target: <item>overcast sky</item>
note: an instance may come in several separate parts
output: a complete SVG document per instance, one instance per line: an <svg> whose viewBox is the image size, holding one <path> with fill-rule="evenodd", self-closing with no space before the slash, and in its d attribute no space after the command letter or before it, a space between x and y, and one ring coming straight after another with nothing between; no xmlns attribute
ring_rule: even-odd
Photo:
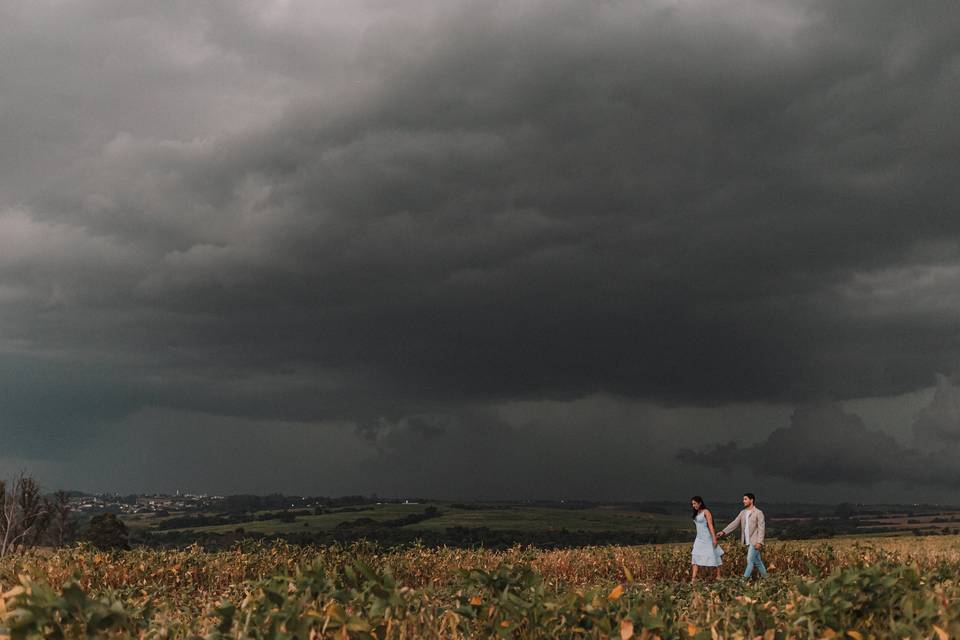
<svg viewBox="0 0 960 640"><path fill-rule="evenodd" d="M960 10L955 2L651 1L333 1L177 2L0 0L0 468L6 476L25 469L50 486L94 490L416 495L469 498L735 499L748 489L769 501L960 501L960 179Z"/></svg>

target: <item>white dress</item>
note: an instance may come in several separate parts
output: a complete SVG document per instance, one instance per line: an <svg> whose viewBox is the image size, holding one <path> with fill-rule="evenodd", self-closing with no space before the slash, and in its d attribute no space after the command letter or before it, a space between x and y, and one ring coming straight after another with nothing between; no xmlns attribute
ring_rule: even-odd
<svg viewBox="0 0 960 640"><path fill-rule="evenodd" d="M712 567L719 566L723 563L721 557L724 551L718 546L714 547L712 537L709 530L704 513L700 512L694 519L697 527L697 533L692 550L692 563L699 566Z"/></svg>

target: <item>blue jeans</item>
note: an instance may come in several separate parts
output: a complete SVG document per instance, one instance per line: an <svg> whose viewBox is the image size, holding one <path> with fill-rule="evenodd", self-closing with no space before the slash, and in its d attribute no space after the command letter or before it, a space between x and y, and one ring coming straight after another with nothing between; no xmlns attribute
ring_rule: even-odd
<svg viewBox="0 0 960 640"><path fill-rule="evenodd" d="M745 578L750 577L755 566L756 566L762 578L767 576L767 570L761 558L761 552L757 550L752 544L748 546L746 569L744 575Z"/></svg>

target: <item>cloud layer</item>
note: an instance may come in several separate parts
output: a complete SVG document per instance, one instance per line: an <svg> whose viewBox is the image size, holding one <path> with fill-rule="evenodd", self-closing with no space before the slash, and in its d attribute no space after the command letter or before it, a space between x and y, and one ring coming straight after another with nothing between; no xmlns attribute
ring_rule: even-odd
<svg viewBox="0 0 960 640"><path fill-rule="evenodd" d="M776 429L761 442L745 446L730 442L699 451L684 448L678 455L679 461L728 470L738 465L764 476L777 476L804 483L819 485L847 484L873 486L885 481L898 481L914 486L956 487L960 482L960 472L956 463L960 452L955 439L944 441L946 433L954 433L959 425L955 411L944 414L944 405L955 405L960 388L943 383L938 389L930 406L922 411L915 429L916 438L927 441L929 451L906 445L882 430L867 427L858 415L845 411L838 403L809 405L797 409L791 417L789 426ZM935 421L947 428L947 432L931 431L929 427Z"/></svg>
<svg viewBox="0 0 960 640"><path fill-rule="evenodd" d="M960 188L953 175L960 135L955 109L960 73L960 12L946 2L907 7L895 2L718 2L706 7L681 2L359 3L151 3L103 1L75 5L0 2L0 34L5 61L0 87L0 360L39 373L23 394L10 393L5 427L20 454L49 456L151 406L197 415L298 424L351 423L371 442L388 440L399 424L424 436L442 427L416 427L425 415L466 434L497 428L490 407L517 402L564 401L608 394L645 406L710 407L891 396L925 388L959 362L960 217L954 216ZM850 440L842 480L870 481L869 462L904 453L881 437L862 459ZM831 413L773 433L769 442L812 443L820 420L848 420ZM937 421L953 409L936 404L916 431L942 438L954 433ZM828 474L829 456L786 475ZM514 438L523 460L539 445ZM599 414L580 426L589 435L607 416ZM874 438L848 423L845 433Z"/></svg>

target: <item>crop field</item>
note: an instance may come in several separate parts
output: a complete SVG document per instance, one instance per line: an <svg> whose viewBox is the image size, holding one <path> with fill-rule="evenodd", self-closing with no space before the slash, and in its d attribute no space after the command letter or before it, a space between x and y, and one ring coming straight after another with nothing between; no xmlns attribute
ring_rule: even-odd
<svg viewBox="0 0 960 640"><path fill-rule="evenodd" d="M689 545L602 546L560 550L540 550L518 547L502 551L413 547L386 550L371 544L323 547L251 544L224 551L139 549L106 553L83 547L30 552L0 561L3 624L10 638L140 637L145 638L581 638L852 638L960 638L960 538L953 536L790 542L771 542L764 555L771 574L767 580L747 583L736 576L744 561L742 549L729 545L722 579L689 584Z"/></svg>

